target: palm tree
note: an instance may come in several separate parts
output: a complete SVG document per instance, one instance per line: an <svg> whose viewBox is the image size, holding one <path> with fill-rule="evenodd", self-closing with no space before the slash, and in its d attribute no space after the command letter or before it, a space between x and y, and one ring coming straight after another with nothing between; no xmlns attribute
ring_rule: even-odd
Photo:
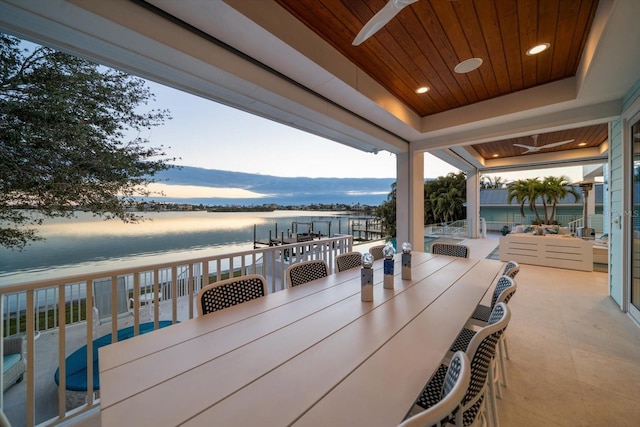
<svg viewBox="0 0 640 427"><path fill-rule="evenodd" d="M536 199L542 194L542 183L536 178L531 178L529 179L516 181L508 190L508 202L510 205L515 198L520 205L520 212L523 217L525 216L524 208L525 204L529 204L529 209L533 212L536 218L536 222L540 224L541 220L536 205Z"/></svg>
<svg viewBox="0 0 640 427"><path fill-rule="evenodd" d="M558 202L569 195L573 196L577 203L580 199L580 193L570 182L568 177L563 175L564 176L557 177L549 176L545 177L542 183L543 199L543 203L545 203L545 224L553 224L555 221L556 210ZM551 213L548 217L546 206L547 203L551 205Z"/></svg>
<svg viewBox="0 0 640 427"><path fill-rule="evenodd" d="M395 237L396 235L396 205L397 183L395 182L391 184L391 192L388 194L387 201L378 206L375 211L375 217L381 220L381 221L388 236Z"/></svg>
<svg viewBox="0 0 640 427"><path fill-rule="evenodd" d="M455 218L459 206L464 202L458 189L454 187L452 187L447 190L443 189L437 194L432 193L430 196L432 203L432 207L435 219L439 219L442 218L443 222L447 223Z"/></svg>
<svg viewBox="0 0 640 427"><path fill-rule="evenodd" d="M440 215L440 210L438 206L439 193L431 193L430 192L428 201L429 199L428 207L429 207L432 219L427 223L434 223L438 222L438 219Z"/></svg>
<svg viewBox="0 0 640 427"><path fill-rule="evenodd" d="M502 178L498 176L494 176L493 178L486 176L480 176L480 189L499 189L504 187L505 183Z"/></svg>
<svg viewBox="0 0 640 427"><path fill-rule="evenodd" d="M459 173L449 173L448 175L439 177L435 180L429 180L425 181L424 191L425 199L425 224L430 224L445 221L453 221L467 217L464 205L466 193L466 175L463 171ZM448 196L444 194L451 192L452 189L456 189L457 193L450 193Z"/></svg>

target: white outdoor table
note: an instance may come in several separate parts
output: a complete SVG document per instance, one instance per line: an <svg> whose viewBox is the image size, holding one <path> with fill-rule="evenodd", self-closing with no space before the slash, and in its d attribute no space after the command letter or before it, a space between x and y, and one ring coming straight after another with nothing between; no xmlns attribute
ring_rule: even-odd
<svg viewBox="0 0 640 427"><path fill-rule="evenodd" d="M395 289L383 289L382 259L374 264L374 302L362 302L360 296L360 269L356 268L130 339L100 348L101 420L103 427L127 425L198 426L371 425L391 426L400 422L426 382L432 375L474 309L501 272L504 263L492 260L465 259L413 252L412 280L401 280L400 256L396 256Z"/></svg>

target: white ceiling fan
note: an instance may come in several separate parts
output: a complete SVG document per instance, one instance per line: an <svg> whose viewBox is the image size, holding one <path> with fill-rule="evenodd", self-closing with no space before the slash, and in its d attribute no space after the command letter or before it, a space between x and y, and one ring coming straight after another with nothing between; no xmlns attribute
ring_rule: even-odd
<svg viewBox="0 0 640 427"><path fill-rule="evenodd" d="M369 38L390 21L405 7L419 0L389 0L387 4L368 21L357 35L351 45L357 46Z"/></svg>
<svg viewBox="0 0 640 427"><path fill-rule="evenodd" d="M526 154L528 153L541 151L541 150L558 146L566 144L574 141L574 139L566 140L552 143L548 144L538 147L537 144L537 140L539 135L535 134L537 135L532 135L532 138L535 145L531 146L520 144L513 144L513 146L519 147L528 149L520 154Z"/></svg>

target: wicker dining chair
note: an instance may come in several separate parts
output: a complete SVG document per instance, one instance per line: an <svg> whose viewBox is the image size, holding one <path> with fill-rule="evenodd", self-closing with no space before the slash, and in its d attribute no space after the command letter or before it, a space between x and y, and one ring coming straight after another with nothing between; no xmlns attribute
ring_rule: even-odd
<svg viewBox="0 0 640 427"><path fill-rule="evenodd" d="M384 253L383 251L386 246L387 245L377 245L369 248L369 253L373 256L374 260L384 259Z"/></svg>
<svg viewBox="0 0 640 427"><path fill-rule="evenodd" d="M497 410L494 404L495 400L491 400L491 408L487 411L487 397L495 396L492 366L491 364L495 357L497 342L509 323L511 314L506 304L498 303L495 307L490 317L490 323L475 333L464 351L469 358L471 367L471 379L460 409L464 423L455 425L472 426L483 425L482 421L487 419L489 412L493 420L493 425L498 425ZM426 409L438 402L436 398L442 385L442 379L446 375L447 365L442 364L424 388L415 404Z"/></svg>
<svg viewBox="0 0 640 427"><path fill-rule="evenodd" d="M430 252L433 254L452 256L464 258L469 258L470 254L470 249L468 246L459 244L438 242L435 242L431 244Z"/></svg>
<svg viewBox="0 0 640 427"><path fill-rule="evenodd" d="M288 286L293 287L315 280L320 278L327 277L329 273L329 269L327 263L323 260L311 260L307 261L304 261L293 264L288 267L285 274Z"/></svg>
<svg viewBox="0 0 640 427"><path fill-rule="evenodd" d="M267 292L265 278L261 275L247 275L223 280L203 287L199 292L197 298L198 303L197 306L199 315L203 315L257 298L265 296Z"/></svg>
<svg viewBox="0 0 640 427"><path fill-rule="evenodd" d="M339 272L354 268L362 265L362 253L358 252L349 252L338 255L335 260L336 266L336 271Z"/></svg>
<svg viewBox="0 0 640 427"><path fill-rule="evenodd" d="M485 324L487 323L495 305L499 302L508 303L511 298L514 294L517 288L515 280L508 276L502 275L497 281L493 292L490 306L478 304L471 317L471 319L482 323L479 324Z"/></svg>
<svg viewBox="0 0 640 427"><path fill-rule="evenodd" d="M508 276L513 279L515 279L516 275L519 273L520 267L518 263L514 261L508 261L503 272L503 275Z"/></svg>
<svg viewBox="0 0 640 427"><path fill-rule="evenodd" d="M462 419L462 412L459 408L469 386L470 380L470 362L465 352L459 351L452 358L445 375L442 379L442 386L439 391L439 396L433 396L439 401L428 408L404 420L398 427L411 427L440 426L444 423L448 424L450 420L455 420L455 424L460 426L463 424Z"/></svg>
<svg viewBox="0 0 640 427"><path fill-rule="evenodd" d="M495 355L491 362L489 376L490 385L489 386L490 391L489 396L495 418L497 416L496 401L496 397L502 397L500 386L500 379L504 375L498 372L498 366L500 347L500 341L504 338L506 331L506 325L496 343ZM451 348L451 352L465 351L469 348L470 344L479 332L469 328L463 328L454 342ZM506 302L498 302L495 307L487 322L487 326L493 325L502 319L498 309L496 313L496 307L506 307ZM497 421L493 424L497 425Z"/></svg>
<svg viewBox="0 0 640 427"><path fill-rule="evenodd" d="M492 311L496 304L502 302L507 304L517 290L517 285L514 279L503 274L498 280L496 284L492 295L491 306L487 306L479 304L476 308L470 319L469 323L484 327L488 322ZM507 340L506 333L502 335L498 344L498 360L499 364L501 381L503 386L508 387L506 371L506 366L505 359L509 359ZM498 388L498 394L501 398L501 390Z"/></svg>

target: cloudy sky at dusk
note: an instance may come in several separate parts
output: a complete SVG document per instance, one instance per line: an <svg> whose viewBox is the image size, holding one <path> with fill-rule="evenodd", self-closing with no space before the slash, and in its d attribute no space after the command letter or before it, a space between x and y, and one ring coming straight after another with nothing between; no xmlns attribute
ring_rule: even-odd
<svg viewBox="0 0 640 427"><path fill-rule="evenodd" d="M288 177L362 177L393 178L396 174L396 156L383 150L376 155L368 153L229 107L152 82L148 83L157 100L155 107L169 109L173 118L161 127L154 128L147 136L154 145L161 144L169 148L168 154L182 158L175 163L187 166ZM574 182L582 179L581 172L582 168L578 166L543 170L489 174L489 176L500 176L507 180L565 174ZM458 170L427 153L425 160L425 178L436 178Z"/></svg>
<svg viewBox="0 0 640 427"><path fill-rule="evenodd" d="M156 96L155 108L168 108L173 118L162 126L152 129L150 135L144 135L155 145L170 147L168 154L182 158L175 163L188 166L288 177L360 177L393 178L396 174L396 162L395 155L382 151L374 155L229 107L157 84L149 82L150 89ZM458 170L429 155L425 165L426 176L434 178Z"/></svg>

